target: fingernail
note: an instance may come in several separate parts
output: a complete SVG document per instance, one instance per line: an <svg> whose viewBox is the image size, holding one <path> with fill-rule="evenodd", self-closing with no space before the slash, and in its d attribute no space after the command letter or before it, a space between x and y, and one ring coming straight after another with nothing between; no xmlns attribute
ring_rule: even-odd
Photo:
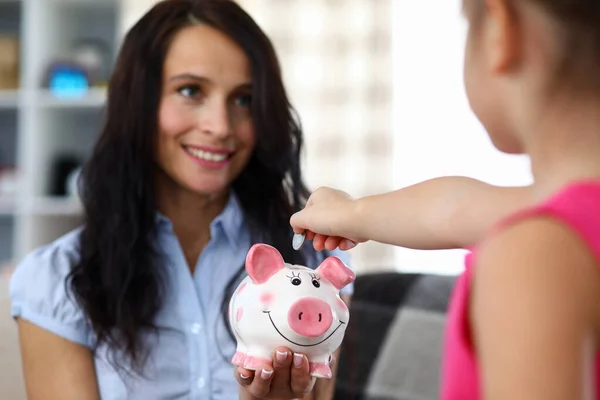
<svg viewBox="0 0 600 400"><path fill-rule="evenodd" d="M345 247L346 249L350 249L356 246L356 243L350 240L346 239L345 241L344 239Z"/></svg>
<svg viewBox="0 0 600 400"><path fill-rule="evenodd" d="M263 379L267 379L272 375L273 371L274 370L269 370L263 369L261 372L261 378Z"/></svg>
<svg viewBox="0 0 600 400"><path fill-rule="evenodd" d="M299 250L302 246L305 240L305 233L294 233L292 242L292 246L294 250Z"/></svg>
<svg viewBox="0 0 600 400"><path fill-rule="evenodd" d="M243 379L247 379L251 376L249 375L247 376L242 373L240 373L240 377Z"/></svg>
<svg viewBox="0 0 600 400"><path fill-rule="evenodd" d="M276 357L277 361L282 362L286 360L287 356L287 352L284 352L276 351Z"/></svg>
<svg viewBox="0 0 600 400"><path fill-rule="evenodd" d="M295 367L301 367L303 363L303 356L302 354L294 353L293 363Z"/></svg>

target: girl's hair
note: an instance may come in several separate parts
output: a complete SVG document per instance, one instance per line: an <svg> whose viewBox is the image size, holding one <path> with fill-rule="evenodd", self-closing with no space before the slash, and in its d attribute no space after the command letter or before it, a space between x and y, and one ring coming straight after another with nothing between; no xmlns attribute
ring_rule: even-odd
<svg viewBox="0 0 600 400"><path fill-rule="evenodd" d="M544 11L556 27L554 40L559 46L559 59L555 60L555 79L557 83L561 82L579 90L596 94L600 93L600 1L596 0L506 0L515 8L524 3L530 3ZM481 21L485 8L485 0L464 0L465 11L471 22L476 24Z"/></svg>
<svg viewBox="0 0 600 400"><path fill-rule="evenodd" d="M285 91L279 64L272 43L250 16L232 0L168 0L156 4L126 35L109 84L105 123L91 156L84 167L81 177L80 193L84 208L85 220L80 239L80 258L66 282L86 315L96 336L96 348L103 343L111 349L113 365L118 366L114 356L121 353L128 357L134 372L141 374L150 349L144 345L141 334L159 331L155 318L163 303L164 293L160 249L156 248L155 150L164 58L173 36L184 27L199 23L204 23L226 34L243 49L251 66L253 94L252 113L257 142L249 163L233 184L251 232L253 242L264 241L276 247L288 262L303 264L308 253L292 251L289 217L303 206L309 194L301 179L300 156L303 140L301 129ZM230 282L223 298L223 315L225 319L228 300L244 270L243 264Z"/></svg>

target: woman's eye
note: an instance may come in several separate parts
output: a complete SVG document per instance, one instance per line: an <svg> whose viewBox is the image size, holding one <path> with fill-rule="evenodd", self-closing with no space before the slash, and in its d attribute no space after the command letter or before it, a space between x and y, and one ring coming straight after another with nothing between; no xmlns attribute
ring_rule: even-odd
<svg viewBox="0 0 600 400"><path fill-rule="evenodd" d="M185 85L187 86L183 86L178 89L178 92L185 97L194 98L198 97L199 93L200 95L200 90L199 86L195 85Z"/></svg>
<svg viewBox="0 0 600 400"><path fill-rule="evenodd" d="M252 97L249 95L241 95L243 96L238 96L235 101L237 105L244 107L247 107L251 105L251 103Z"/></svg>

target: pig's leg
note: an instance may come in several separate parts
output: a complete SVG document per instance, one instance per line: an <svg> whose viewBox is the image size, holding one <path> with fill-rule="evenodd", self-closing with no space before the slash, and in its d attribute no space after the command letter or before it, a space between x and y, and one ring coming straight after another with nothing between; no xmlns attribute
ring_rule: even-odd
<svg viewBox="0 0 600 400"><path fill-rule="evenodd" d="M255 371L263 368L266 366L272 367L272 351L264 348L256 347L252 347L248 349L248 350L244 365L244 368Z"/></svg>
<svg viewBox="0 0 600 400"><path fill-rule="evenodd" d="M234 331L235 337L236 337L237 345L236 352L233 357L231 363L238 366L242 366L244 365L246 361L247 347L241 338L237 333L235 329Z"/></svg>
<svg viewBox="0 0 600 400"><path fill-rule="evenodd" d="M237 345L236 352L233 357L231 361L234 365L240 366L244 365L246 360L247 350L247 346L239 335L235 325L234 326L233 331L236 339Z"/></svg>
<svg viewBox="0 0 600 400"><path fill-rule="evenodd" d="M309 371L311 376L321 378L326 378L328 379L332 377L332 373L329 362L330 358L330 354L326 354L322 356L312 357L309 360Z"/></svg>

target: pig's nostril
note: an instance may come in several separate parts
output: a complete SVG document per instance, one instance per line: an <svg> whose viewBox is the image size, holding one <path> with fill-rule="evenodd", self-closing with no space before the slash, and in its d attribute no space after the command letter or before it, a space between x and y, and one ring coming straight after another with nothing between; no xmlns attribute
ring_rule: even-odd
<svg viewBox="0 0 600 400"><path fill-rule="evenodd" d="M307 337L317 337L326 333L331 326L333 321L333 316L331 308L328 303L322 300L314 298L301 298L291 305L288 314L288 322L291 329L299 335Z"/></svg>

